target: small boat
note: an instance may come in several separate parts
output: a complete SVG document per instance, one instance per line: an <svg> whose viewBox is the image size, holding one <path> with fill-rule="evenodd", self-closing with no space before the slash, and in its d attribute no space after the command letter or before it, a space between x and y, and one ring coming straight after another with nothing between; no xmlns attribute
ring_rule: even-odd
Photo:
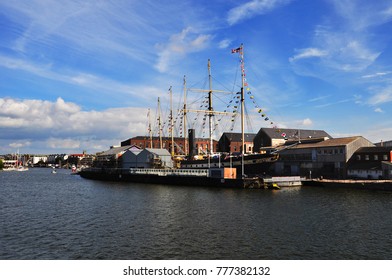
<svg viewBox="0 0 392 280"><path fill-rule="evenodd" d="M28 171L29 169L30 168L21 165L19 166L17 166L19 167L15 170L20 172L24 171Z"/></svg>

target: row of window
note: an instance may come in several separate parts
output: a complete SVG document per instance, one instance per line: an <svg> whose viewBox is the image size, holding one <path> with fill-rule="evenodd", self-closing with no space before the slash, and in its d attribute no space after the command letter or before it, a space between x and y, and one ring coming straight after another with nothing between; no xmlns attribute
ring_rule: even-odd
<svg viewBox="0 0 392 280"><path fill-rule="evenodd" d="M321 149L317 150L317 153L321 155L323 154L325 155L340 154L344 154L344 149L342 148L331 148L329 149Z"/></svg>
<svg viewBox="0 0 392 280"><path fill-rule="evenodd" d="M365 160L367 161L372 160L377 161L381 159L380 155L374 154L376 155L370 156L372 155L359 155L359 154L356 156L357 160ZM387 161L388 160L388 156L389 155L386 154L382 155L382 159L383 161Z"/></svg>

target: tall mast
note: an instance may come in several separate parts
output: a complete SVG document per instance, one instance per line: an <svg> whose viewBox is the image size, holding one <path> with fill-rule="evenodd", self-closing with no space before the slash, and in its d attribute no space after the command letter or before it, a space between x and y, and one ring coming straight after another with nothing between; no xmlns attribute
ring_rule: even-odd
<svg viewBox="0 0 392 280"><path fill-rule="evenodd" d="M161 133L162 131L161 120L161 116L160 101L159 96L158 99L158 119L159 133L159 137L160 149L162 149L162 137Z"/></svg>
<svg viewBox="0 0 392 280"><path fill-rule="evenodd" d="M212 141L213 127L212 120L213 116L212 97L212 83L211 68L210 59L208 59L208 66L209 84L208 100L209 108L208 106L209 114L209 131L210 149L210 155L214 154L213 153L213 139Z"/></svg>
<svg viewBox="0 0 392 280"><path fill-rule="evenodd" d="M150 144L150 148L153 148L152 130L151 127L151 118L150 107L148 110L148 121L149 123L148 128L149 132Z"/></svg>
<svg viewBox="0 0 392 280"><path fill-rule="evenodd" d="M186 76L184 75L183 83L184 97L183 117L183 125L184 125L183 129L184 141L184 146L185 154L186 156L188 151L187 144L187 129L186 116L187 112L186 105L186 96L187 98L186 90L187 92L186 85Z"/></svg>
<svg viewBox="0 0 392 280"><path fill-rule="evenodd" d="M241 160L242 178L244 178L244 154L245 146L244 135L245 123L245 119L244 114L245 116L244 107L245 109L244 98L245 76L244 61L244 59L243 44L241 44L240 49L241 69L242 84L241 87L241 127L242 149L241 156L242 154Z"/></svg>
<svg viewBox="0 0 392 280"><path fill-rule="evenodd" d="M171 143L171 156L174 157L174 141L173 124L173 112L172 91L172 87L171 85L169 89L170 97L170 125Z"/></svg>

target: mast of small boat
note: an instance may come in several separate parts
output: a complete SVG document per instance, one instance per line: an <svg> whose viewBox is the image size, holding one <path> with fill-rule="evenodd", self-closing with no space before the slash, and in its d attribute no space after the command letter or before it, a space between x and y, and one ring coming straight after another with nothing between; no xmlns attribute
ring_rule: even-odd
<svg viewBox="0 0 392 280"><path fill-rule="evenodd" d="M242 178L244 178L244 157L245 143L244 139L245 119L245 114L244 109L245 111L244 97L245 77L244 63L244 59L243 44L241 44L240 49L241 69L242 84L241 87L241 98L240 96L241 102L241 131L242 145L241 160Z"/></svg>
<svg viewBox="0 0 392 280"><path fill-rule="evenodd" d="M171 143L171 153L172 159L174 156L174 141L173 124L173 110L172 93L172 87L171 85L169 89L170 97L170 125Z"/></svg>
<svg viewBox="0 0 392 280"><path fill-rule="evenodd" d="M158 99L158 121L159 133L159 137L160 149L162 149L162 136L161 132L162 132L161 120L161 116L160 101L159 96Z"/></svg>

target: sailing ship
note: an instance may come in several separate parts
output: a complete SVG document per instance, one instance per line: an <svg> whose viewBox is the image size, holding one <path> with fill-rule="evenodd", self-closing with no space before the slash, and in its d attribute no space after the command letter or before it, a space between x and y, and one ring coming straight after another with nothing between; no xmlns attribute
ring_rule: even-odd
<svg viewBox="0 0 392 280"><path fill-rule="evenodd" d="M213 136L214 127L213 118L217 115L223 115L234 116L238 115L238 106L235 104L233 112L221 111L214 110L213 105L213 92L224 92L212 89L212 84L211 65L209 59L207 64L208 72L209 89L205 90L196 89L196 91L208 93L208 106L207 110L202 110L188 109L186 104L187 96L186 82L184 76L184 105L182 110L184 134L185 135L187 130L186 115L191 112L202 113L208 117L209 135L209 149L206 155L201 157L196 154L194 145L195 141L195 129L188 129L188 141L184 142L189 144L186 157L179 161L178 167L184 169L198 169L221 168L226 167L235 168L237 176L243 178L250 176L263 176L269 173L272 165L278 158L278 154L273 151L268 150L257 153L246 153L245 142L245 88L247 84L245 76L244 55L244 49L243 44L238 48L232 50L232 53L238 53L240 58L241 78L241 88L239 92L235 93L236 104L240 102L241 132L241 144L240 153L214 153ZM170 118L170 126L171 136L173 140L173 119L172 98L171 87L170 89L170 101L171 105ZM173 156L174 142L171 146Z"/></svg>
<svg viewBox="0 0 392 280"><path fill-rule="evenodd" d="M128 168L130 169L95 167L81 170L80 175L85 178L89 179L151 183L179 185L204 185L202 186L254 188L266 187L263 182L260 176L265 174L277 159L277 155L270 153L265 153L245 154L245 100L244 96L245 78L244 70L241 75L242 84L240 92L236 93L237 98L240 102L241 130L241 138L242 142L240 154L236 155L228 154L215 154L213 150L213 116L218 115L230 115L226 112L219 112L214 110L212 104L212 97L211 74L210 59L208 62L209 89L204 91L208 93L208 110L195 110L187 108L186 99L186 82L184 77L184 106L182 110L184 126L184 131L187 131L186 120L187 113L192 112L202 112L209 117L209 150L207 155L202 159L196 160L194 157L193 136L184 143L189 142L189 153L183 159L175 163L175 168L167 169L163 167L145 168ZM170 152L172 159L179 158L174 155L174 130L172 96L171 86L169 90L170 96L170 134L172 141ZM243 71L243 44L234 51L240 53L241 61L241 67ZM162 138L161 133L161 127L159 127L159 137ZM160 115L158 118L159 126L161 125ZM152 138L151 128L149 128L151 140ZM158 111L159 109L159 98L158 100ZM162 143L160 147L162 150Z"/></svg>

